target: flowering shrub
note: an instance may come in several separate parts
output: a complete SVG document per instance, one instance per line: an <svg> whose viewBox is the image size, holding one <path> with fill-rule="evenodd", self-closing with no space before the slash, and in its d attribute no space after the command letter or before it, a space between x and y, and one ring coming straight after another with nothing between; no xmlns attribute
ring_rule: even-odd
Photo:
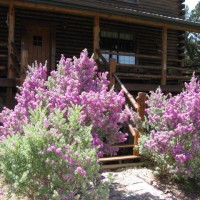
<svg viewBox="0 0 200 200"><path fill-rule="evenodd" d="M200 93L200 82L193 76L190 82L185 84L185 90L179 94L175 96L165 96L159 88L156 92L151 92L149 99L147 102L148 107L147 111L147 115L148 131L150 131L150 135L145 134L140 138L140 142L141 152L152 157L156 161L160 168L162 172L168 172L175 173L178 175L189 177L200 178L200 171L199 167L200 159Z"/></svg>
<svg viewBox="0 0 200 200"><path fill-rule="evenodd" d="M68 109L68 118L64 117L65 110L61 111L58 107L50 111L40 105L36 108L29 111L29 115L26 120L26 124L21 127L22 132L15 133L11 132L0 144L0 169L9 187L9 191L16 194L18 196L26 196L31 199L46 200L44 199L59 200L78 200L107 199L108 191L105 186L101 182L100 177L98 173L99 169L99 165L97 163L97 158L96 149L91 144L92 139L91 132L92 126L81 126L79 120L81 108L76 106Z"/></svg>
<svg viewBox="0 0 200 200"><path fill-rule="evenodd" d="M23 85L20 89L20 94L18 94L16 98L18 103L15 107L14 110L4 109L0 116L0 121L4 124L0 128L1 140L11 133L23 132L22 128L30 114L30 110L34 110L40 104L48 110L48 112L57 108L61 110L65 109L65 116L67 119L68 113L68 108L73 104L83 106L80 118L82 125L92 125L93 146L98 147L98 155L103 157L103 154L114 154L118 150L110 147L112 144L122 142L126 140L126 135L119 131L121 127L120 124L127 120L126 114L123 110L123 106L125 99L121 91L118 95L113 89L108 90L109 81L107 79L107 73L97 73L97 68L93 59L89 58L86 49L81 54L79 59L75 58L73 63L71 59L65 59L63 55L59 63L57 71L52 71L49 77L47 77L47 71L46 66L38 66L35 68L29 68L30 71Z"/></svg>

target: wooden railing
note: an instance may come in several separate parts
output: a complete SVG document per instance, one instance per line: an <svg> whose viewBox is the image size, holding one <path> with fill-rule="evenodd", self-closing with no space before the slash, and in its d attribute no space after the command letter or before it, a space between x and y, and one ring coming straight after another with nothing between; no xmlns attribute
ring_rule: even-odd
<svg viewBox="0 0 200 200"><path fill-rule="evenodd" d="M130 105L132 109L137 111L142 121L144 121L145 112L145 108L146 106L145 102L147 99L147 97L145 93L141 92L139 92L137 97L136 100L134 98L129 92L124 85L117 76L116 73L113 73L112 75L115 79L118 84L119 84L125 95L130 104L126 104L125 107L130 113L131 111L131 110L129 106ZM129 130L132 135L134 139L133 144L133 155L135 156L139 156L138 141L138 139L142 133L143 130L139 126L133 127L132 123L127 123Z"/></svg>
<svg viewBox="0 0 200 200"><path fill-rule="evenodd" d="M162 67L158 65L146 65L148 66L137 64L123 64L117 63L112 59L111 58L109 65L108 63L101 53L100 50L96 50L98 55L101 60L101 63L99 60L99 65L104 67L103 70L108 70L110 73L110 78L111 84L114 84L115 80L114 79L111 75L112 73L116 72L118 76L119 77L123 79L130 80L134 79L137 80L155 80L158 84L162 85L163 76L162 71ZM196 75L200 75L200 70L193 68L187 68L183 67L183 65L184 65L183 60L173 59L168 59L168 61L172 61L177 64L182 66L182 67L169 66L167 66L167 72L165 76L166 81L175 81L178 83L182 83L182 82L190 80L191 77L193 72L195 71ZM103 53L111 55L132 56L136 58L142 58L144 61L145 59L152 60L161 60L161 56L144 55L140 54L130 53L120 53L108 51L103 51Z"/></svg>

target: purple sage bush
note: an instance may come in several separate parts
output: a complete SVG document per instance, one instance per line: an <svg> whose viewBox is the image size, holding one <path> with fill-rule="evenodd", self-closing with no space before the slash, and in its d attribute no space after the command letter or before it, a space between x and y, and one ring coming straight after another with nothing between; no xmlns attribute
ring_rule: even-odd
<svg viewBox="0 0 200 200"><path fill-rule="evenodd" d="M46 108L48 112L58 108L61 110L65 110L64 116L67 118L69 114L68 108L73 104L82 106L82 110L80 116L81 125L92 125L91 133L93 138L92 143L93 147L98 147L98 156L100 157L106 154L115 154L118 149L111 148L111 145L125 141L127 135L122 133L120 130L122 123L127 120L127 116L125 110L122 109L125 102L125 99L122 92L117 93L112 89L109 90L109 82L107 79L107 72L98 74L96 65L93 59L88 57L87 49L80 54L80 58L75 58L72 60L63 56L62 57L58 65L57 70L52 71L48 77L47 74L47 70L46 66L42 66L40 65L35 67L29 68L29 72L22 87L20 87L20 93L16 96L17 104L13 110L5 108L0 115L0 120L3 124L0 128L0 140L3 140L11 134L20 133L24 131L22 127L27 123L28 118L30 115L30 110L34 110L40 105Z"/></svg>
<svg viewBox="0 0 200 200"><path fill-rule="evenodd" d="M106 200L108 196L108 188L106 183L102 183L100 174L99 173L99 165L97 162L97 149L92 146L92 134L91 136L92 125L88 126L82 126L80 120L81 106L71 106L68 110L68 117L65 116L66 109L55 108L51 110L42 107L42 103L34 109L30 110L25 123L20 127L21 131L16 133L14 131L9 133L6 138L0 142L0 172L3 176L6 182L8 189L8 200L13 192L17 197L24 196L28 197L29 199L46 200L100 200L98 199Z"/></svg>
<svg viewBox="0 0 200 200"><path fill-rule="evenodd" d="M185 89L179 94L174 96L168 95L164 95L159 87L154 93L152 91L147 102L147 118L145 123L146 125L146 134L143 134L139 140L140 152L142 154L148 156L154 160L157 164L161 173L170 173L180 177L193 178L200 179L200 105L200 83L194 75L190 82L185 84Z"/></svg>

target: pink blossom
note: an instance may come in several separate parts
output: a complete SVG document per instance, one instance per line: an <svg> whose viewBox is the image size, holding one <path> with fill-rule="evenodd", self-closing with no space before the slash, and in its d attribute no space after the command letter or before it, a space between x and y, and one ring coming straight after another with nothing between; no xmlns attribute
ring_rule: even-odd
<svg viewBox="0 0 200 200"><path fill-rule="evenodd" d="M81 168L82 167L77 167L76 172L82 175L86 175L86 171Z"/></svg>
<svg viewBox="0 0 200 200"><path fill-rule="evenodd" d="M62 155L62 149L61 148L57 148L55 152L60 156Z"/></svg>

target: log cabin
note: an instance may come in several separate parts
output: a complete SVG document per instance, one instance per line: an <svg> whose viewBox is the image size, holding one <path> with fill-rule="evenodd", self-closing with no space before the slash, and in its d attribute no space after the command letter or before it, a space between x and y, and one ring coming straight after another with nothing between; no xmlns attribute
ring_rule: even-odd
<svg viewBox="0 0 200 200"><path fill-rule="evenodd" d="M25 67L32 64L36 60L43 63L47 60L48 64L48 71L54 69L59 60L61 53L67 57L78 56L81 50L87 48L90 54L95 53L95 57L100 70L108 69L111 73L111 83L116 82L115 75L125 84L128 90L133 91L148 91L154 89L159 85L167 92L175 92L181 90L183 81L188 80L193 70L184 67L184 47L185 31L196 32L200 32L200 24L191 22L185 21L185 7L184 0L165 0L159 1L147 0L55 0L0 0L0 103L9 107L14 105L13 97L16 91L16 86L21 84L24 79L25 73Z"/></svg>

